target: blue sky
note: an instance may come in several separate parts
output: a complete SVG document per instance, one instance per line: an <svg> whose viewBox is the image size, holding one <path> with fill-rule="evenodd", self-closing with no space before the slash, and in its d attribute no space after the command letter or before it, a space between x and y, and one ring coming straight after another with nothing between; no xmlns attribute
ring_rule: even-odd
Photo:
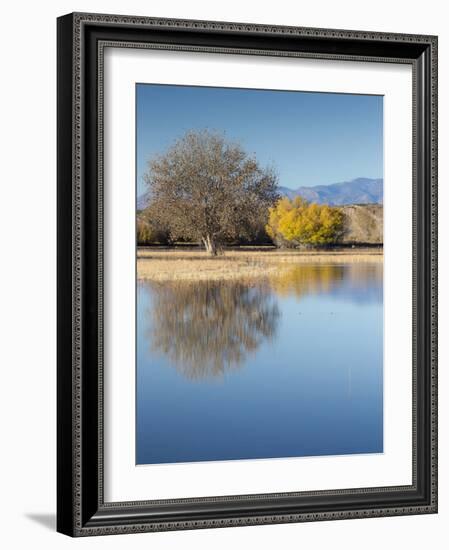
<svg viewBox="0 0 449 550"><path fill-rule="evenodd" d="M377 96L309 92L257 90L225 88L136 84L137 146L137 174L138 196L146 190L142 177L147 168L147 162L155 153L161 153L188 130L205 129L223 131L231 140L237 140L248 153L254 153L262 165L273 165L279 177L279 185L287 187L312 186L350 180L359 177L383 178L383 96Z"/></svg>

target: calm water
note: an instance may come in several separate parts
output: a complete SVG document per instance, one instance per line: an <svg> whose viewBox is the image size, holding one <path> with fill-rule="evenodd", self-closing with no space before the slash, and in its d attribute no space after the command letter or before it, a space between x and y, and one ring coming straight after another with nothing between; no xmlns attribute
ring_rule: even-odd
<svg viewBox="0 0 449 550"><path fill-rule="evenodd" d="M306 265L293 267L286 275L248 284L225 281L217 282L138 282L137 389L137 464L365 453L383 452L383 307L382 264L374 264Z"/></svg>

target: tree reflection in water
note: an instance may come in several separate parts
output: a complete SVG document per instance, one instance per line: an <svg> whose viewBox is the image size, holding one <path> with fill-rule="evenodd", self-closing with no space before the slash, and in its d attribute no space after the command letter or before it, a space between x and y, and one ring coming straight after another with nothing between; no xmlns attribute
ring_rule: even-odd
<svg viewBox="0 0 449 550"><path fill-rule="evenodd" d="M223 280L205 281L167 281L142 283L151 288L152 303L147 314L151 316L149 340L153 351L164 354L180 373L190 379L204 379L223 375L228 370L242 365L249 354L256 351L264 340L274 339L280 315L277 297L285 299L292 297L298 300L310 295L325 295L355 303L382 302L383 264L361 264L343 265L308 264L292 266L287 269L280 269L278 274L255 279L251 282Z"/></svg>
<svg viewBox="0 0 449 550"><path fill-rule="evenodd" d="M150 283L153 297L150 314L152 318L150 339L152 350L165 354L177 370L190 379L203 379L222 375L228 370L242 365L248 354L256 351L262 342L274 337L280 313L276 300L267 285L259 284L253 286L241 282L221 281L171 281L173 282Z"/></svg>
<svg viewBox="0 0 449 550"><path fill-rule="evenodd" d="M354 263L352 264L306 264L293 266L277 275L270 277L270 285L277 295L285 297L291 295L301 298L301 296L327 294L340 295L345 294L346 299L355 302L365 300L382 300L383 282L383 263Z"/></svg>

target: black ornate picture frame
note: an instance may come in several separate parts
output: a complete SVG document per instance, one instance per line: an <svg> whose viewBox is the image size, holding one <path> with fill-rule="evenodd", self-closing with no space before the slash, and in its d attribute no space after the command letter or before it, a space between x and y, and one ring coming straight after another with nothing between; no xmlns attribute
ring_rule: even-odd
<svg viewBox="0 0 449 550"><path fill-rule="evenodd" d="M58 18L58 263L58 458L57 531L72 536L81 536L356 518L431 513L437 513L437 38L433 36L275 26L76 13ZM282 56L409 64L413 72L413 381L413 483L409 486L396 486L355 489L237 495L225 497L183 498L160 501L151 500L132 502L105 502L103 492L103 275L103 217L103 110L103 55L105 45L262 56Z"/></svg>

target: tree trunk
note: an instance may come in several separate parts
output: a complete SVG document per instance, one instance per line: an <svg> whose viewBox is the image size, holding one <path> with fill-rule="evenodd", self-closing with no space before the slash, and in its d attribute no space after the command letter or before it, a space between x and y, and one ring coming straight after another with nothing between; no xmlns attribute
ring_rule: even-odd
<svg viewBox="0 0 449 550"><path fill-rule="evenodd" d="M201 239L204 245L207 252L212 256L216 256L222 251L216 242L210 235L207 235Z"/></svg>

